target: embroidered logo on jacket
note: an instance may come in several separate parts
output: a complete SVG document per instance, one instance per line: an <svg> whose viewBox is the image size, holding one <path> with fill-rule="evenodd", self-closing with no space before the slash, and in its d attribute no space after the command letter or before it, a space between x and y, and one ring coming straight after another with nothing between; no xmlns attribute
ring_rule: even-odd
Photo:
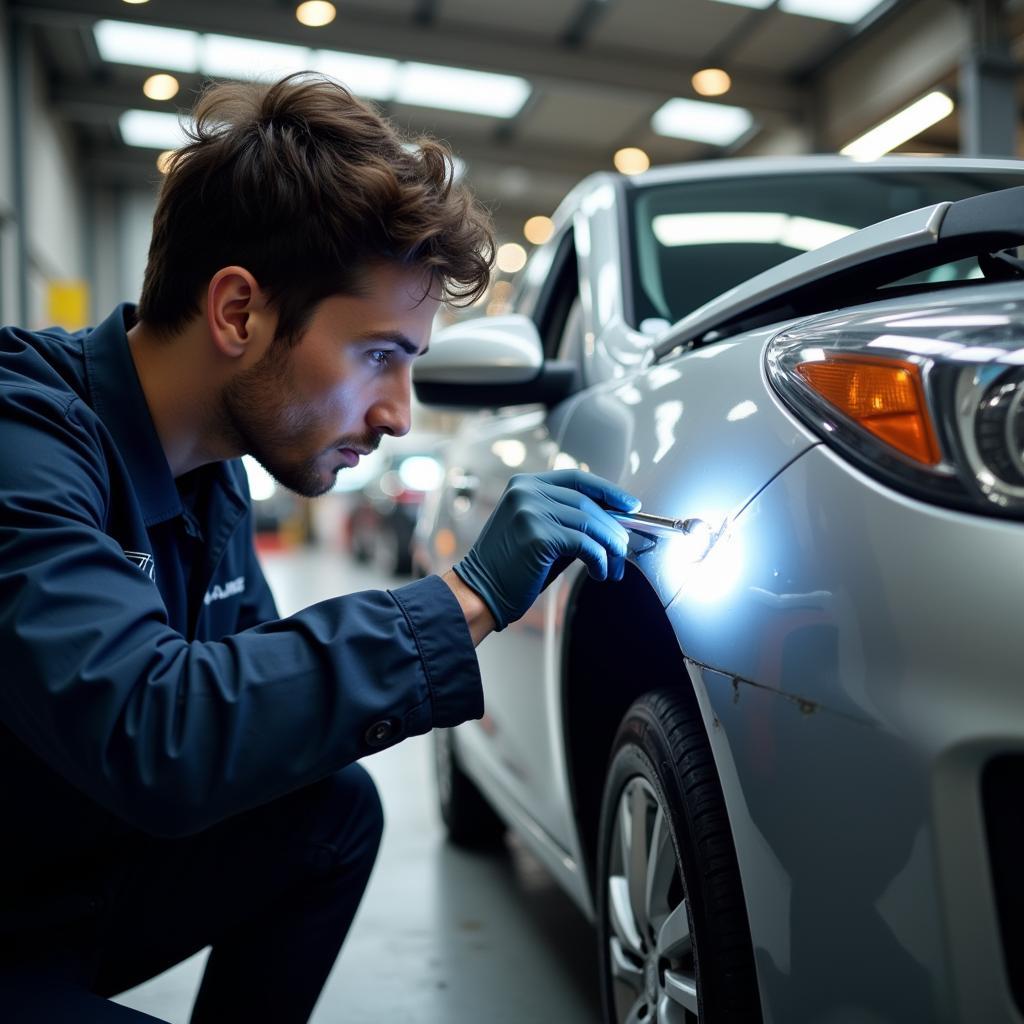
<svg viewBox="0 0 1024 1024"><path fill-rule="evenodd" d="M203 604L208 605L213 601L225 599L243 593L245 589L245 576L241 576L221 584L215 584L205 595Z"/></svg>
<svg viewBox="0 0 1024 1024"><path fill-rule="evenodd" d="M153 556L148 553L124 550L125 556L143 572L151 581L155 581L155 567Z"/></svg>

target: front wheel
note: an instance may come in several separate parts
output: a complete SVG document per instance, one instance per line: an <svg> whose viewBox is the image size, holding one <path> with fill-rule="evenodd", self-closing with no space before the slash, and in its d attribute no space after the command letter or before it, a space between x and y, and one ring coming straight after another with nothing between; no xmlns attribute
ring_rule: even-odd
<svg viewBox="0 0 1024 1024"><path fill-rule="evenodd" d="M630 707L617 733L604 792L600 827L598 917L605 1020L614 1024L750 1024L761 1020L753 954L738 868L721 789L704 729L692 693L673 688L645 695Z"/></svg>

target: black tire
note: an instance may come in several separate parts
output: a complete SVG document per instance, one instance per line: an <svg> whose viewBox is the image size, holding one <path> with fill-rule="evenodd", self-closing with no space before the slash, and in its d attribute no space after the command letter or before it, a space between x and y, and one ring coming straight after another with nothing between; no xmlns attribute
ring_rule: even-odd
<svg viewBox="0 0 1024 1024"><path fill-rule="evenodd" d="M460 767L451 729L438 728L433 731L436 777L440 814L450 841L459 846L477 849L497 848L503 844L506 826L473 782Z"/></svg>
<svg viewBox="0 0 1024 1024"><path fill-rule="evenodd" d="M710 1024L757 1024L761 1017L753 953L738 867L721 788L693 692L678 687L647 694L631 705L615 737L604 792L599 835L598 916L601 974L605 1020L617 1024L627 1020L651 1024L664 1021ZM637 824L643 824L644 845L633 848Z"/></svg>

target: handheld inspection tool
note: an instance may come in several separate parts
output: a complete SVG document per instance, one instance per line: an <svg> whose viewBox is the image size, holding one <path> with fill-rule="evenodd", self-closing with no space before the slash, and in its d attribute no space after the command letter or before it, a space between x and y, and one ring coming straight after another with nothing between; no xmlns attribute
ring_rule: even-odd
<svg viewBox="0 0 1024 1024"><path fill-rule="evenodd" d="M685 532L689 532L692 527L698 520L685 520L655 515L639 511L630 513L618 512L611 513L614 518L626 525L633 523L648 527Z"/></svg>
<svg viewBox="0 0 1024 1024"><path fill-rule="evenodd" d="M717 538L717 534L712 529L704 520L695 518L680 519L641 512L611 512L612 517L637 533L656 536L658 531L665 531L684 534L692 539L695 549L692 553L693 560L698 561L706 555Z"/></svg>

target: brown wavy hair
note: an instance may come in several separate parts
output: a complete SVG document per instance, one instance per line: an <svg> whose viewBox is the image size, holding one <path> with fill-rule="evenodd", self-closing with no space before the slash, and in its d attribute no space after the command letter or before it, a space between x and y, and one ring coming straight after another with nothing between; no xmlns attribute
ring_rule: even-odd
<svg viewBox="0 0 1024 1024"><path fill-rule="evenodd" d="M277 336L290 344L299 338L319 301L336 294L358 294L367 267L388 262L431 271L432 291L455 306L479 299L487 286L495 252L490 217L464 184L454 181L454 158L448 146L429 138L404 139L390 123L332 79L303 72L271 84L217 84L200 95L187 130L189 142L173 155L160 192L138 314L141 321L172 336L199 312L202 292L218 269L235 264L249 269L278 312Z"/></svg>

